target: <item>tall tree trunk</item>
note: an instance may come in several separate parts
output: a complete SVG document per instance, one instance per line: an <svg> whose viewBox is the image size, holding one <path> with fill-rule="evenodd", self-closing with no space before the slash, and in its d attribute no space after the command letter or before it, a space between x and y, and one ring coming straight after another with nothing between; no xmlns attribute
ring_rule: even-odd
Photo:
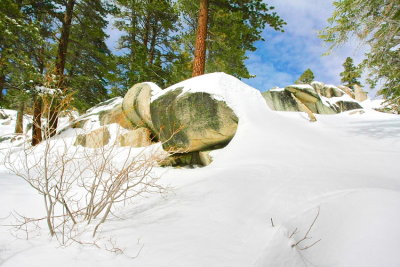
<svg viewBox="0 0 400 267"><path fill-rule="evenodd" d="M150 29L150 14L147 14L145 20L144 30L143 43L144 48L147 53L148 50L148 45Z"/></svg>
<svg viewBox="0 0 400 267"><path fill-rule="evenodd" d="M60 89L64 89L65 83L64 78L64 72L65 66L68 47L70 31L71 21L72 23L73 9L75 4L75 0L68 0L64 16L62 23L61 34L58 46L58 50L57 55L55 67L55 73L58 79L57 86ZM49 132L49 137L55 136L58 124L58 112L59 112L58 108L57 101L52 101L53 103L50 109L48 118L49 120Z"/></svg>
<svg viewBox="0 0 400 267"><path fill-rule="evenodd" d="M0 108L2 105L4 100L3 91L3 90L5 86L5 76L6 75L2 74L0 76Z"/></svg>
<svg viewBox="0 0 400 267"><path fill-rule="evenodd" d="M32 122L33 120L32 129L32 141L31 143L33 147L42 141L42 127L41 123L42 113L42 100L40 96L36 95L33 100L33 117ZM37 57L38 67L40 71L40 73L43 77L45 65L44 62L44 47L41 47L38 52Z"/></svg>
<svg viewBox="0 0 400 267"><path fill-rule="evenodd" d="M18 134L22 134L23 132L23 119L25 104L22 100L19 104L18 108L17 117L15 128L15 133Z"/></svg>
<svg viewBox="0 0 400 267"><path fill-rule="evenodd" d="M34 146L41 142L42 140L41 122L42 108L42 101L40 97L38 96L36 96L34 100L34 107L33 105L34 111L33 117L32 134L32 143L30 143Z"/></svg>
<svg viewBox="0 0 400 267"><path fill-rule="evenodd" d="M200 0L200 5L198 21L196 40L194 58L193 71L192 75L193 77L204 74L205 67L206 49L207 28L208 18L208 0Z"/></svg>
<svg viewBox="0 0 400 267"><path fill-rule="evenodd" d="M152 27L152 36L150 45L149 56L149 64L152 65L153 65L155 53L155 49L157 37L157 26L155 23Z"/></svg>

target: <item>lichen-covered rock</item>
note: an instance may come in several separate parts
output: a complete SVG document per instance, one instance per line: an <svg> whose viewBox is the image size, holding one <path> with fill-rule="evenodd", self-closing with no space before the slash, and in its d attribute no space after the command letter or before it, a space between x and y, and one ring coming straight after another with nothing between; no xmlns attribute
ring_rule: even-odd
<svg viewBox="0 0 400 267"><path fill-rule="evenodd" d="M0 110L0 119L2 120L7 119L10 117L2 110Z"/></svg>
<svg viewBox="0 0 400 267"><path fill-rule="evenodd" d="M158 133L160 140L163 144L163 148L167 151L182 153L212 149L224 146L231 140L236 132L238 122L238 118L230 107L223 101L216 100L210 94L202 92L188 93L182 93L182 86L160 96L151 103L151 116L153 123L155 129L159 129Z"/></svg>
<svg viewBox="0 0 400 267"><path fill-rule="evenodd" d="M98 148L104 146L108 144L110 139L110 134L107 127L103 127L92 131L87 134L81 134L77 136L74 145L76 146L80 145L84 147L93 148Z"/></svg>
<svg viewBox="0 0 400 267"><path fill-rule="evenodd" d="M368 97L367 93L364 91L363 91L361 87L356 84L353 86L354 90L355 100L360 101L360 102L365 101Z"/></svg>
<svg viewBox="0 0 400 267"><path fill-rule="evenodd" d="M326 85L320 82L313 81L311 85L294 85L288 86L284 89L273 89L262 94L267 104L271 109L279 111L310 111L315 114L334 114L349 110L362 108L357 102L346 100L345 91L333 85ZM336 99L333 97L345 97L342 99Z"/></svg>
<svg viewBox="0 0 400 267"><path fill-rule="evenodd" d="M151 135L151 133L149 129L145 128L141 128L135 129L125 133L118 136L118 142L119 146L144 147L152 144Z"/></svg>
<svg viewBox="0 0 400 267"><path fill-rule="evenodd" d="M262 95L266 101L267 105L273 110L280 111L300 111L300 109L298 105L291 95L292 94L288 91L284 90L277 90L273 89L269 91L267 91L262 93Z"/></svg>
<svg viewBox="0 0 400 267"><path fill-rule="evenodd" d="M73 121L70 123L70 127L74 129L78 128L83 129L85 125L89 120L90 119L80 119Z"/></svg>
<svg viewBox="0 0 400 267"><path fill-rule="evenodd" d="M153 124L150 112L150 108L151 96L157 93L162 90L158 86L153 83L146 82L137 84L130 88L124 97L122 104L122 109L124 113L130 122L137 128L142 127L148 128L155 133L157 132Z"/></svg>
<svg viewBox="0 0 400 267"><path fill-rule="evenodd" d="M314 88L317 93L317 94L321 95L321 92L322 90L325 85L324 83L316 81L313 81L310 85Z"/></svg>
<svg viewBox="0 0 400 267"><path fill-rule="evenodd" d="M343 85L339 85L341 86L338 86L338 88L345 92L348 95L352 98L355 99L355 97L354 93L352 89L346 86Z"/></svg>
<svg viewBox="0 0 400 267"><path fill-rule="evenodd" d="M325 85L321 90L321 91L320 95L329 98L336 97L340 97L344 95L344 92L337 87L332 85Z"/></svg>
<svg viewBox="0 0 400 267"><path fill-rule="evenodd" d="M316 89L309 85L292 85L285 88L285 90L291 93L305 105L311 111L316 114L333 114L337 113L337 112L334 106L322 102L321 97L317 94ZM301 111L303 109L298 109Z"/></svg>
<svg viewBox="0 0 400 267"><path fill-rule="evenodd" d="M163 167L174 166L172 167L195 166L205 166L209 165L212 161L212 159L210 155L209 156L210 151L193 151L195 152L183 153L175 153L159 162L159 165Z"/></svg>
<svg viewBox="0 0 400 267"><path fill-rule="evenodd" d="M106 125L114 123L118 124L122 127L126 129L130 129L130 130L135 128L131 122L128 119L125 114L122 110L122 105L119 105L109 110L101 111L99 114L100 125Z"/></svg>
<svg viewBox="0 0 400 267"><path fill-rule="evenodd" d="M305 102L316 103L320 98L316 91L312 86L308 85L302 85L304 84L300 85L292 85L285 87L285 90L290 92L294 94L298 99L304 103Z"/></svg>
<svg viewBox="0 0 400 267"><path fill-rule="evenodd" d="M357 109L362 109L362 106L356 102L352 101L338 101L334 104L339 108L339 112L342 112Z"/></svg>

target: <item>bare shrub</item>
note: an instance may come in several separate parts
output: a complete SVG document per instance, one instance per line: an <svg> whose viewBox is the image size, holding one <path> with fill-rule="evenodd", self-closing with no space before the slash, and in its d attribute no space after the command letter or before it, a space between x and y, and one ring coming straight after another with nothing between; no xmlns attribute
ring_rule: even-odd
<svg viewBox="0 0 400 267"><path fill-rule="evenodd" d="M315 245L322 240L320 239L315 241L309 244L307 244L303 245L305 241L313 239L309 235L319 216L320 212L320 208L318 206L318 210L316 215L312 222L308 228L308 229L302 238L301 238L290 246L295 247L300 250L305 250L310 248ZM298 230L296 227L293 232L289 235L289 239L294 238L295 235L298 234Z"/></svg>
<svg viewBox="0 0 400 267"><path fill-rule="evenodd" d="M154 174L153 169L165 155L153 147L145 148L141 150L129 148L122 148L112 144L95 149L72 146L71 140L58 137L47 139L35 147L28 146L18 149L10 149L5 156L4 164L10 171L24 180L43 197L43 203L46 213L42 218L31 218L15 213L16 222L12 226L16 229L25 231L28 239L28 225L38 225L40 221L46 222L50 235L56 238L61 245L67 245L72 243L89 244L99 247L98 242L94 238L99 228L109 217L113 209L146 194L157 193L163 193L166 188L159 184L159 176ZM85 232L92 231L93 240L84 242L78 237L83 233L79 230L83 228ZM113 242L103 248L116 253L122 252Z"/></svg>

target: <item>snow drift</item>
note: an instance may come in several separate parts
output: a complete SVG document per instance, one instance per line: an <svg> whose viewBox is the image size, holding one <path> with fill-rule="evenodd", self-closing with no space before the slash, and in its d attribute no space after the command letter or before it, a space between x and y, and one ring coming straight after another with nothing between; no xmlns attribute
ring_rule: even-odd
<svg viewBox="0 0 400 267"><path fill-rule="evenodd" d="M74 245L64 249L56 249L54 243L48 241L45 234L30 241L14 239L3 227L0 233L0 263L4 266L31 266L48 264L62 266L132 266L239 266L400 266L398 251L400 244L400 164L400 116L379 113L366 107L363 114L316 115L319 121L310 124L303 113L276 112L269 109L259 91L226 74L215 73L194 78L178 84L153 96L153 100L173 88L182 87L186 90L206 92L227 103L240 118L236 134L228 146L221 150L215 151L213 163L205 168L189 169L157 169L162 176L162 182L173 187L165 198L154 196L132 204L115 212L124 219L114 219L103 226L102 232L115 238L128 255L139 255L133 259L123 255L116 256L105 251ZM40 212L37 196L30 192L28 186L1 168L0 181L0 203L9 203L0 207L0 217L6 217L11 210ZM309 239L302 243L303 247L321 239L319 243L305 250L293 246L308 230L319 209L320 214L310 232ZM63 134L72 138L72 130ZM298 233L288 238L297 227Z"/></svg>

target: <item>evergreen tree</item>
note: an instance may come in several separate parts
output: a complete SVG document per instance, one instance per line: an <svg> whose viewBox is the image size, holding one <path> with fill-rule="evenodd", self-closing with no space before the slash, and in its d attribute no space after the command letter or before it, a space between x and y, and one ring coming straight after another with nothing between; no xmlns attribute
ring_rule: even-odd
<svg viewBox="0 0 400 267"><path fill-rule="evenodd" d="M377 0L373 1L351 0L338 0L334 2L335 10L331 18L329 18L330 26L321 32L320 37L331 44L332 49L347 41L349 36L358 36L361 40L366 42L370 47L370 52L366 53L366 58L362 65L370 71L370 83L373 87L380 81L383 85L379 93L386 98L393 109L400 113L400 59L399 61L400 49L399 43L400 35L400 2L397 0Z"/></svg>
<svg viewBox="0 0 400 267"><path fill-rule="evenodd" d="M222 71L240 78L249 78L253 77L248 71L244 62L247 58L246 54L248 51L256 51L255 42L263 39L261 35L262 31L268 26L277 31L283 31L284 21L272 10L275 8L270 6L261 0L209 0L206 48L206 57L205 72L211 72ZM187 60L193 62L194 48L198 19L199 2L190 0L179 0L178 2L183 22L183 29L179 36L179 45L182 49L180 54L183 55L175 64L184 64L173 68L180 70L180 76L177 75L175 82L190 77L193 64L187 64ZM189 70L185 72L185 66L190 66Z"/></svg>
<svg viewBox="0 0 400 267"><path fill-rule="evenodd" d="M78 109L83 111L108 98L107 86L111 80L115 80L115 59L105 42L107 37L105 30L108 24L106 18L107 14L111 13L113 6L107 4L103 1L97 0L80 1L74 10L74 20L71 25L70 41L65 65L66 85L71 91L75 92L72 105Z"/></svg>
<svg viewBox="0 0 400 267"><path fill-rule="evenodd" d="M340 73L341 78L341 82L345 85L351 88L354 84L361 85L359 79L361 76L360 69L355 66L354 67L353 60L351 57L347 57L343 65L344 69L344 71Z"/></svg>
<svg viewBox="0 0 400 267"><path fill-rule="evenodd" d="M117 19L115 26L124 33L119 42L119 49L125 53L117 58L118 63L118 67L121 83L120 88L115 90L122 93L135 83L147 81L152 81L162 86L166 85L170 77L169 72L171 63L176 57L175 52L172 48L177 30L179 16L172 0L117 0L119 9L116 15Z"/></svg>
<svg viewBox="0 0 400 267"><path fill-rule="evenodd" d="M14 108L18 110L17 121L15 131L17 133L23 133L23 117L26 105L29 104L29 94L33 89L36 83L40 78L40 74L31 57L30 44L40 45L44 43L39 33L38 24L29 15L29 11L21 1L13 1L5 0L0 3L0 33L1 31L0 40L0 105L4 107ZM3 97L3 91L7 94Z"/></svg>
<svg viewBox="0 0 400 267"><path fill-rule="evenodd" d="M307 70L303 72L299 78L294 82L297 84L310 84L314 79L315 78L313 72L308 68Z"/></svg>

